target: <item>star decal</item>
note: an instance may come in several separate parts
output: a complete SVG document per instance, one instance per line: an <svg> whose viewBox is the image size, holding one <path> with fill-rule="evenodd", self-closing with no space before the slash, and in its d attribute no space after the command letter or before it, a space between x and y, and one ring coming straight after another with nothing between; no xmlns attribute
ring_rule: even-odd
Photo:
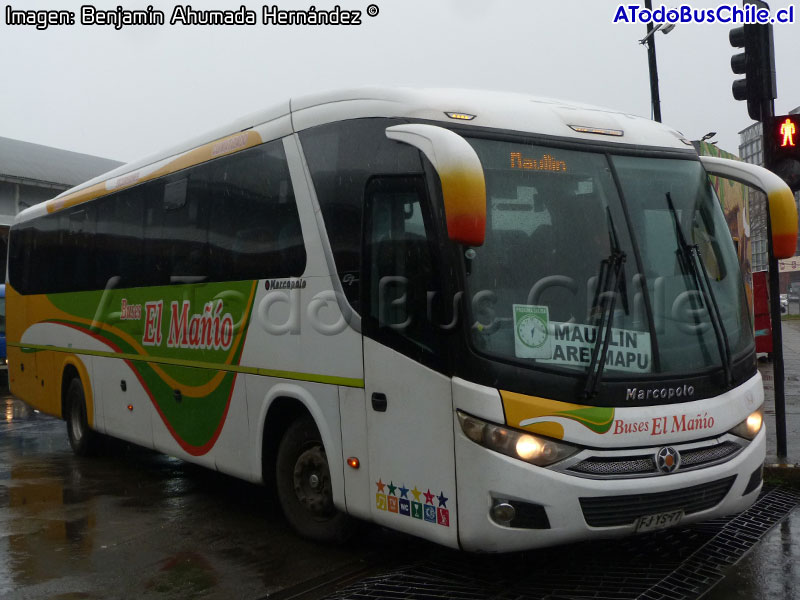
<svg viewBox="0 0 800 600"><path fill-rule="evenodd" d="M436 496L430 492L429 488L426 493L424 495L426 504L432 504L433 498Z"/></svg>
<svg viewBox="0 0 800 600"><path fill-rule="evenodd" d="M391 495L395 495L395 492L397 488L398 487L393 485L393 482L390 482L389 486L388 484L389 494Z"/></svg>
<svg viewBox="0 0 800 600"><path fill-rule="evenodd" d="M414 497L415 501L419 502L422 492L416 488L416 485L415 488L411 490L411 492Z"/></svg>
<svg viewBox="0 0 800 600"><path fill-rule="evenodd" d="M379 492L383 493L386 484L383 483L381 479L377 482L376 483Z"/></svg>
<svg viewBox="0 0 800 600"><path fill-rule="evenodd" d="M399 489L401 498L408 498L407 493L408 495L409 490L403 484Z"/></svg>
<svg viewBox="0 0 800 600"><path fill-rule="evenodd" d="M449 499L443 495L443 490L437 498L439 502L439 506L442 507L446 508L446 503Z"/></svg>

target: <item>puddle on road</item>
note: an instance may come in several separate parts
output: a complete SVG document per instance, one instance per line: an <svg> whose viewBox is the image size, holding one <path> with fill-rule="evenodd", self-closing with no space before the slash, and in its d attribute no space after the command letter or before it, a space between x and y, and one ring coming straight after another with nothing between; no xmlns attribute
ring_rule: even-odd
<svg viewBox="0 0 800 600"><path fill-rule="evenodd" d="M202 555L192 552L183 552L165 560L160 572L146 583L146 588L172 597L181 598L194 597L218 585L218 577L213 567Z"/></svg>
<svg viewBox="0 0 800 600"><path fill-rule="evenodd" d="M7 425L13 421L20 421L29 420L36 414L29 406L10 397L0 399L0 414L2 414Z"/></svg>
<svg viewBox="0 0 800 600"><path fill-rule="evenodd" d="M1 398L0 412L5 418L0 424L0 574L0 593L13 591L20 586L69 574L73 568L88 564L92 546L91 533L95 525L96 511L93 502L81 485L81 473L67 452L66 444L55 440L51 433L63 429L58 422L41 416L23 403L11 398Z"/></svg>
<svg viewBox="0 0 800 600"><path fill-rule="evenodd" d="M704 600L751 600L800 598L800 508L796 508L790 515L776 526L738 563L726 573L726 578L714 587Z"/></svg>
<svg viewBox="0 0 800 600"><path fill-rule="evenodd" d="M18 400L8 397L0 399L0 458L0 597L33 599L129 597L155 599L264 597L268 594L363 560L371 551L365 543L346 549L334 549L297 539L271 505L265 489L147 450L114 441L104 444L102 455L91 459L75 457L69 448L64 422L38 414Z"/></svg>

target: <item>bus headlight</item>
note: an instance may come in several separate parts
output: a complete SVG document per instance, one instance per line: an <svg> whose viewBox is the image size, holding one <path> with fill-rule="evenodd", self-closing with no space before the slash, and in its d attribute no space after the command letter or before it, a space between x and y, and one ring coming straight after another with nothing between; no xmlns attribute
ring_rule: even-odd
<svg viewBox="0 0 800 600"><path fill-rule="evenodd" d="M539 466L547 466L564 459L578 452L578 448L566 443L493 424L465 414L459 411L458 416L460 424L465 435L472 441L489 449L530 463Z"/></svg>
<svg viewBox="0 0 800 600"><path fill-rule="evenodd" d="M747 418L731 430L730 433L746 439L751 440L758 434L762 427L763 423L763 408L759 408L759 409L750 414Z"/></svg>

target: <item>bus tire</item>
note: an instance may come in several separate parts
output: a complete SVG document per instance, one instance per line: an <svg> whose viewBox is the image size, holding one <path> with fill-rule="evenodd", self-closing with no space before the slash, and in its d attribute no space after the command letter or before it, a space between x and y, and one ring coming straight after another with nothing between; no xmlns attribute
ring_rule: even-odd
<svg viewBox="0 0 800 600"><path fill-rule="evenodd" d="M98 434L89 427L84 393L81 381L77 378L73 378L68 386L65 404L67 408L66 418L68 438L73 451L77 456L91 456L96 449Z"/></svg>
<svg viewBox="0 0 800 600"><path fill-rule="evenodd" d="M347 540L352 533L353 525L352 519L334 507L329 467L321 437L311 416L304 416L291 423L283 435L277 451L275 480L279 503L288 522L303 537L317 541L341 543Z"/></svg>

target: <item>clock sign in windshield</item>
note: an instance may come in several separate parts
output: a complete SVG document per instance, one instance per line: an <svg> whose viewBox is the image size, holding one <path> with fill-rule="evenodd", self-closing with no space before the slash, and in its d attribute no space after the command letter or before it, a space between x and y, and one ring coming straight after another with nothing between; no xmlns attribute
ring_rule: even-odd
<svg viewBox="0 0 800 600"><path fill-rule="evenodd" d="M515 352L516 356L522 358L550 358L553 352L549 330L549 312L547 306L526 305L514 304Z"/></svg>

